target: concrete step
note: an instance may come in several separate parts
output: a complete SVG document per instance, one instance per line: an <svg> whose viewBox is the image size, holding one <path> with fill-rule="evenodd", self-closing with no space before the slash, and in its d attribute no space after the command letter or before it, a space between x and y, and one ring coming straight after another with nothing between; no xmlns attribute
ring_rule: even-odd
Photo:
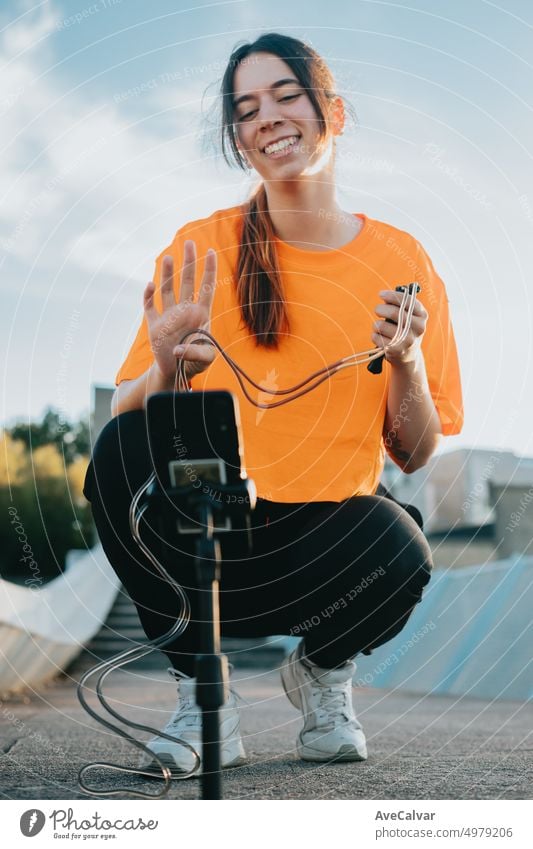
<svg viewBox="0 0 533 849"><path fill-rule="evenodd" d="M71 667L71 671L84 671L102 660L106 660L122 651L135 647L136 643L143 643L148 639L142 627L134 604L122 587L118 595L105 623L97 634L93 638ZM235 667L244 668L254 667L273 668L278 667L286 652L279 640L274 644L267 639L245 639L223 638L221 642L222 652L227 655L229 660ZM133 662L130 668L157 669L166 668L169 664L168 658L161 651L157 650Z"/></svg>

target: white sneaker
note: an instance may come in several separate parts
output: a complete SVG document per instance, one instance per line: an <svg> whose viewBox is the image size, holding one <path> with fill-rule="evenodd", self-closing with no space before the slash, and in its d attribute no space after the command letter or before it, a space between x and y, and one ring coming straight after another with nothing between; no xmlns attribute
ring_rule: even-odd
<svg viewBox="0 0 533 849"><path fill-rule="evenodd" d="M187 744L201 756L202 748L202 710L196 703L196 678L183 678L171 667L168 671L178 682L178 702L176 710L162 732L179 739L174 742L160 736L154 738L145 744L175 774L191 773L190 777L201 775L202 769L193 751L183 743ZM240 734L240 719L235 695L231 690L229 698L219 710L221 751L221 767L235 766L245 761L246 757ZM161 775L161 769L156 760L150 757L147 753L143 753L139 761L139 769Z"/></svg>
<svg viewBox="0 0 533 849"><path fill-rule="evenodd" d="M352 680L357 665L351 660L341 668L323 669L314 665L307 659L302 660L303 640L298 646L284 661L281 668L281 680L286 693L292 704L301 710L304 717L304 724L297 741L297 752L304 761L359 761L367 759L366 741L361 725L355 715L351 698Z"/></svg>

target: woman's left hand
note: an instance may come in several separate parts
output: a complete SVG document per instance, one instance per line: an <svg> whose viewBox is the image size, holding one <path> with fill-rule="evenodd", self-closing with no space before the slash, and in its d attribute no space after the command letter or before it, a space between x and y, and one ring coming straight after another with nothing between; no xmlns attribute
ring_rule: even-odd
<svg viewBox="0 0 533 849"><path fill-rule="evenodd" d="M391 346L390 342L396 333L400 314L400 306L403 296L401 292L389 290L379 291L380 296L386 302L376 307L375 311L378 316L383 317L375 322L373 328L372 339L376 346L384 348L385 359L392 364L404 364L416 360L420 350L421 343L426 327L428 313L417 298L411 320L411 327L404 341ZM407 308L404 306L404 314L407 315ZM393 323L387 322L386 319L391 319Z"/></svg>

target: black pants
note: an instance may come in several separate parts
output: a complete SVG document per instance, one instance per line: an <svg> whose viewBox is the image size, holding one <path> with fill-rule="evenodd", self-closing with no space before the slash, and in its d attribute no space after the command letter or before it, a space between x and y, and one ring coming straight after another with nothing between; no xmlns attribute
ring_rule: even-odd
<svg viewBox="0 0 533 849"><path fill-rule="evenodd" d="M221 535L222 561L220 592L221 634L227 636L255 637L286 634L304 637L306 655L320 667L332 668L361 653L367 654L401 632L431 575L432 559L419 512L413 507L400 504L387 495L351 497L340 502L280 503L259 499L252 515L252 553L239 559ZM83 493L91 503L98 534L109 561L137 607L142 625L149 639L161 635L171 628L177 613L178 599L135 543L129 528L128 511L133 496L152 472L143 411L124 413L109 422L96 442ZM189 675L194 674L194 657L198 647L198 596L194 576L194 537L182 535L162 545L158 528L143 525L143 539L187 592L191 602L192 618L184 633L164 650L174 667Z"/></svg>

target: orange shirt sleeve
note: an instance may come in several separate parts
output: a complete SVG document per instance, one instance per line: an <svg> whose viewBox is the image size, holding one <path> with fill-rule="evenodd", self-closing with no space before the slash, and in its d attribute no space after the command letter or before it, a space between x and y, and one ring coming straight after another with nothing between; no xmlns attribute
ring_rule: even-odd
<svg viewBox="0 0 533 849"><path fill-rule="evenodd" d="M419 296L428 312L428 319L421 347L423 352L431 395L440 418L443 435L452 435L461 433L464 420L464 414L460 370L456 344L450 316L448 298L444 283L436 272L431 260L421 245L417 242L416 267L415 276L423 289Z"/></svg>

